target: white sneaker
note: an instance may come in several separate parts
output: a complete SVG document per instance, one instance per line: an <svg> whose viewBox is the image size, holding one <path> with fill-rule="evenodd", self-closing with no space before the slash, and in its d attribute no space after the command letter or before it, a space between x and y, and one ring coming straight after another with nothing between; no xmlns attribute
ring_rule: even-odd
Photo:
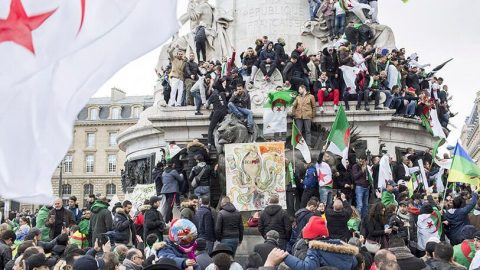
<svg viewBox="0 0 480 270"><path fill-rule="evenodd" d="M338 106L336 105L334 105L334 111L337 112L338 110Z"/></svg>
<svg viewBox="0 0 480 270"><path fill-rule="evenodd" d="M322 105L320 108L320 113L324 113L324 109Z"/></svg>

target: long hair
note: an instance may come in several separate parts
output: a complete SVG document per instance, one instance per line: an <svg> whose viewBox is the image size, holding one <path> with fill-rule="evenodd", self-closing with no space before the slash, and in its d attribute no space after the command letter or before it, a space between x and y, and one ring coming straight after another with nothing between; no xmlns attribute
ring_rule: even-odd
<svg viewBox="0 0 480 270"><path fill-rule="evenodd" d="M379 202L369 209L368 218L372 221L374 220L379 222L384 223L384 214L382 210L383 209L385 208L383 204L384 203Z"/></svg>

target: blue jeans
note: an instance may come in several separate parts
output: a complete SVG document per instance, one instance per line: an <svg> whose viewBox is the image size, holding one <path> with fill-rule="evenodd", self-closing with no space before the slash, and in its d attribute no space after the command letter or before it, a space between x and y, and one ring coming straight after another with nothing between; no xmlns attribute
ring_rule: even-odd
<svg viewBox="0 0 480 270"><path fill-rule="evenodd" d="M316 16L321 5L321 1L317 0L308 0L310 8L310 17L312 21Z"/></svg>
<svg viewBox="0 0 480 270"><path fill-rule="evenodd" d="M252 111L248 109L235 106L232 102L229 102L228 105L229 111L241 119L245 117L247 118L247 127L249 128L253 128L253 115Z"/></svg>
<svg viewBox="0 0 480 270"><path fill-rule="evenodd" d="M228 246L232 249L234 255L235 257L236 250L239 244L239 239L223 239L219 242Z"/></svg>
<svg viewBox="0 0 480 270"><path fill-rule="evenodd" d="M319 193L320 197L319 195L320 202L327 204L328 200L329 193L331 192L331 189L327 187L320 187L319 189Z"/></svg>
<svg viewBox="0 0 480 270"><path fill-rule="evenodd" d="M339 14L341 15L336 15L335 20L335 34L339 36L344 34L345 28L346 14Z"/></svg>
<svg viewBox="0 0 480 270"><path fill-rule="evenodd" d="M210 187L208 186L199 186L194 189L194 194L200 198L201 197L209 197L210 195Z"/></svg>
<svg viewBox="0 0 480 270"><path fill-rule="evenodd" d="M194 99L195 106L196 108L196 112L200 112L200 110L202 103L201 96L200 92L196 91L192 92L191 93L191 94Z"/></svg>
<svg viewBox="0 0 480 270"><path fill-rule="evenodd" d="M357 185L355 189L356 199L356 206L362 218L363 216L364 218L367 214L368 210L369 190L368 188L365 188Z"/></svg>
<svg viewBox="0 0 480 270"><path fill-rule="evenodd" d="M406 111L406 115L413 116L415 113L416 106L416 102L415 100L411 100L407 106Z"/></svg>
<svg viewBox="0 0 480 270"><path fill-rule="evenodd" d="M386 97L386 99L384 103L384 107L386 108L390 108L391 105L393 100L393 97L390 90L382 90L379 92L381 92L385 93Z"/></svg>

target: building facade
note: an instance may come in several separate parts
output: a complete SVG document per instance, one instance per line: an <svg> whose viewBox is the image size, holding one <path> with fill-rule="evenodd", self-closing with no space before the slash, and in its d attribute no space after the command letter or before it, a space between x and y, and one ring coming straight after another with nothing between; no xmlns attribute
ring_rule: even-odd
<svg viewBox="0 0 480 270"><path fill-rule="evenodd" d="M470 114L466 119L464 126L462 128L462 132L460 138L463 146L468 152L471 157L475 160L477 164L480 164L480 136L479 123L480 101L480 90L476 94L476 98L474 103L473 108Z"/></svg>
<svg viewBox="0 0 480 270"><path fill-rule="evenodd" d="M101 194L111 198L116 194L120 199L124 198L121 182L121 176L126 156L124 152L120 150L117 144L117 135L137 123L141 113L153 104L153 96L134 96L126 97L125 92L114 88L111 93L111 97L99 98L92 98L79 114L75 122L73 132L73 141L63 160L52 177L52 184L55 196L59 196L67 203L69 197L73 195L77 197L79 206L84 207L86 200L90 194Z"/></svg>

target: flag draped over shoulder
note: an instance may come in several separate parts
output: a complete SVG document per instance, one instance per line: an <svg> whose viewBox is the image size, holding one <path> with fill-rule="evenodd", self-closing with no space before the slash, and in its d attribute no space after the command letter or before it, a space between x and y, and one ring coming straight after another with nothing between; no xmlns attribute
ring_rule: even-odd
<svg viewBox="0 0 480 270"><path fill-rule="evenodd" d="M421 249L424 250L426 245L426 242L432 237L440 238L443 230L442 227L441 214L435 206L434 211L431 213L422 214L418 216L417 226L418 240L418 244Z"/></svg>
<svg viewBox="0 0 480 270"><path fill-rule="evenodd" d="M287 132L287 116L288 110L294 102L296 95L295 91L287 90L283 90L279 91L271 91L268 96L263 106L263 134L272 134L278 132Z"/></svg>
<svg viewBox="0 0 480 270"><path fill-rule="evenodd" d="M124 1L120 0L100 1L44 1L0 0L1 7L6 7L10 4L6 17L0 18L0 95L1 125L3 129L0 135L0 195L5 198L33 204L50 204L53 197L51 179L53 172L64 156L71 144L73 123L78 113L102 84L121 68L133 60L158 47L176 32L179 27L176 17L176 0L136 0ZM19 160L28 165L28 169L19 169ZM24 187L29 187L27 193Z"/></svg>
<svg viewBox="0 0 480 270"><path fill-rule="evenodd" d="M294 120L292 123L292 135L291 142L292 146L300 151L306 163L310 163L311 161L311 154L309 148L300 132L296 126Z"/></svg>
<svg viewBox="0 0 480 270"><path fill-rule="evenodd" d="M457 182L468 183L477 186L479 185L480 177L480 167L474 163L474 162L462 146L458 142L455 148L451 169L450 169L448 178L448 182Z"/></svg>
<svg viewBox="0 0 480 270"><path fill-rule="evenodd" d="M356 87L355 83L356 77L360 69L356 67L352 67L344 65L339 67L342 71L343 77L346 87L346 91L350 94L355 94L356 92Z"/></svg>
<svg viewBox="0 0 480 270"><path fill-rule="evenodd" d="M383 155L379 163L379 167L378 184L378 188L382 189L386 187L386 182L390 180L393 180L393 176L392 171L390 165L390 157L387 155Z"/></svg>
<svg viewBox="0 0 480 270"><path fill-rule="evenodd" d="M346 162L348 158L348 153L350 142L350 135L351 130L344 110L343 105L341 105L337 113L335 121L333 124L327 139L330 142L327 150L333 153L342 157L342 163L346 169Z"/></svg>

